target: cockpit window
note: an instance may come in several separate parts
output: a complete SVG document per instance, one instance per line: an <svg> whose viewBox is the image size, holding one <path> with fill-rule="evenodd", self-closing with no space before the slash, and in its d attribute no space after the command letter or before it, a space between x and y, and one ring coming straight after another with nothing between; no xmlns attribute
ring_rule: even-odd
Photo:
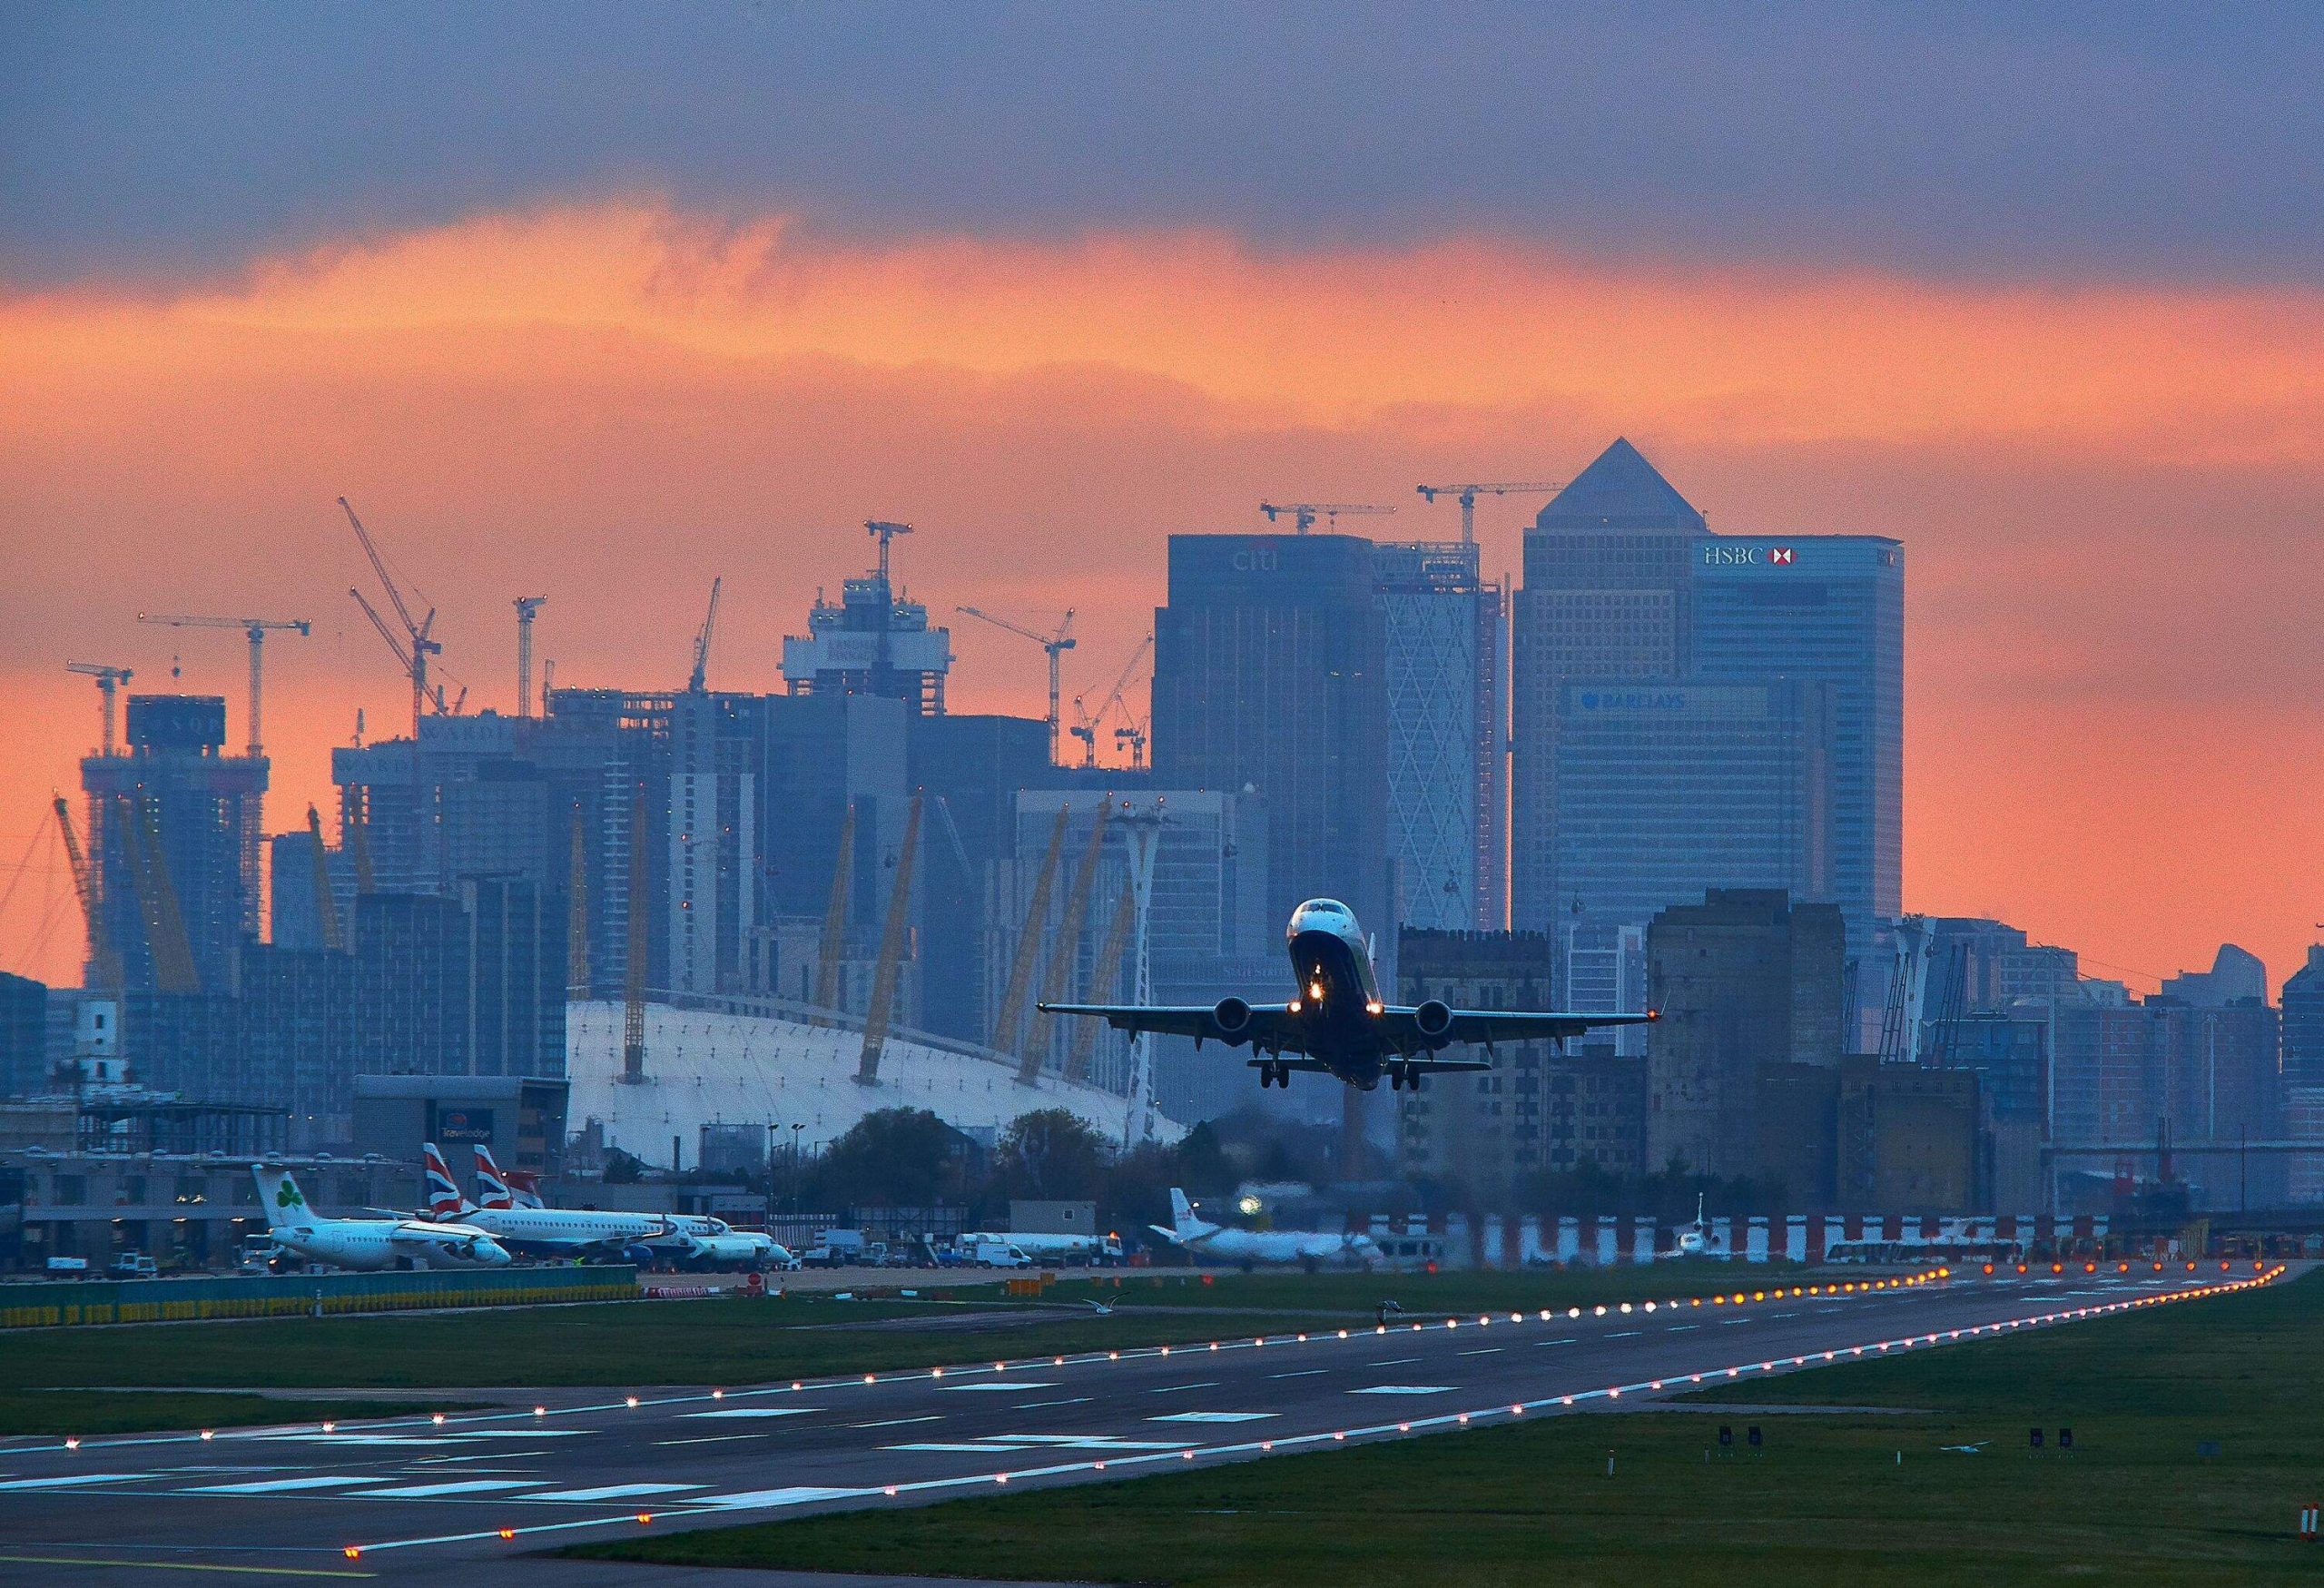
<svg viewBox="0 0 2324 1588"><path fill-rule="evenodd" d="M1348 908L1338 901L1330 899L1310 900L1305 908L1310 912L1323 913L1350 914Z"/></svg>

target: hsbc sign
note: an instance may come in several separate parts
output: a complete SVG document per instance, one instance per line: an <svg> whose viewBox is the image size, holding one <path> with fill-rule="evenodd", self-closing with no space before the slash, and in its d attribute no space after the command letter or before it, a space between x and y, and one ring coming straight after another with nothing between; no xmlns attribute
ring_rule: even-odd
<svg viewBox="0 0 2324 1588"><path fill-rule="evenodd" d="M1796 549L1788 546L1762 547L1708 544L1702 548L1702 566L1713 567L1795 567L1797 560Z"/></svg>

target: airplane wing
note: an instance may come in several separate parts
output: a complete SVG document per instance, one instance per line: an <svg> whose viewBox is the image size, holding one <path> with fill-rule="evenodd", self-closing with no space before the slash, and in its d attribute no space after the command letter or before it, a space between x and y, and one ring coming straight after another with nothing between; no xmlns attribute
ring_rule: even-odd
<svg viewBox="0 0 2324 1588"><path fill-rule="evenodd" d="M1143 1031L1191 1037L1200 1041L1218 1041L1236 1047L1256 1041L1263 1046L1278 1038L1286 1043L1297 1041L1297 1028L1285 1003L1251 1005L1248 1020L1231 1033L1218 1024L1215 1005L1158 1006L1041 1003L1037 1007L1047 1012L1103 1018L1116 1030L1135 1033Z"/></svg>
<svg viewBox="0 0 2324 1588"><path fill-rule="evenodd" d="M1391 1006L1384 1011L1382 1019L1397 1023L1401 1034L1415 1042L1434 1041L1482 1044L1546 1039L1560 1041L1596 1030L1649 1023L1658 1018L1656 1011L1639 1013L1597 1013L1542 1011L1452 1011L1442 1029L1431 1030L1421 1021L1421 1007ZM1437 1060L1434 1068L1452 1069L1454 1061Z"/></svg>

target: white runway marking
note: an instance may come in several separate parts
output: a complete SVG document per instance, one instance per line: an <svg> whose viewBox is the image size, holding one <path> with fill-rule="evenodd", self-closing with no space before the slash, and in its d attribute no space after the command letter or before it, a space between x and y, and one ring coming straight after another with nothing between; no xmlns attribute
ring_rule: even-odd
<svg viewBox="0 0 2324 1588"><path fill-rule="evenodd" d="M941 1386L940 1392L950 1393L990 1392L1013 1392L1057 1387L1054 1382L1016 1381L959 1384Z"/></svg>
<svg viewBox="0 0 2324 1588"><path fill-rule="evenodd" d="M535 1428L493 1430L459 1431L440 1435L444 1439L468 1441L503 1439L528 1439L586 1436L595 1430L569 1428Z"/></svg>
<svg viewBox="0 0 2324 1588"><path fill-rule="evenodd" d="M1629 1331L1620 1331L1609 1334L1605 1338L1615 1339L1629 1337L1637 1337L1642 1334L1643 1330L1632 1330Z"/></svg>
<svg viewBox="0 0 2324 1588"><path fill-rule="evenodd" d="M1227 1424L1270 1419L1280 1414L1252 1412L1190 1412L1152 1416L1147 1420L1167 1423L1190 1423Z"/></svg>
<svg viewBox="0 0 2324 1588"><path fill-rule="evenodd" d="M1362 1395L1430 1395L1450 1393L1452 1386L1432 1386L1384 1385L1354 1389L1347 1393Z"/></svg>
<svg viewBox="0 0 2324 1588"><path fill-rule="evenodd" d="M848 1425L851 1429L869 1429L911 1425L928 1422L943 1420L941 1415L931 1414L920 1416L890 1419Z"/></svg>
<svg viewBox="0 0 2324 1588"><path fill-rule="evenodd" d="M362 1490L358 1497L424 1498L462 1494L500 1492L515 1489L537 1487L540 1480L481 1479L455 1482L413 1484Z"/></svg>
<svg viewBox="0 0 2324 1588"><path fill-rule="evenodd" d="M698 1444L726 1442L758 1439L771 1436L763 1434L738 1434L733 1435L702 1436L654 1442L656 1447L687 1445Z"/></svg>
<svg viewBox="0 0 2324 1588"><path fill-rule="evenodd" d="M527 1501L594 1502L698 1490L708 1485L694 1484L634 1483L532 1494L525 1496Z"/></svg>
<svg viewBox="0 0 2324 1588"><path fill-rule="evenodd" d="M285 1493L336 1487L355 1486L378 1481L374 1477L324 1475L202 1486L186 1492L195 1494L250 1494Z"/></svg>
<svg viewBox="0 0 2324 1588"><path fill-rule="evenodd" d="M889 1451L920 1453L960 1453L1007 1454L1016 1450L1016 1446L1000 1443L937 1442L921 1442L886 1445L881 1448Z"/></svg>
<svg viewBox="0 0 2324 1588"><path fill-rule="evenodd" d="M1372 1364L1374 1367L1388 1366L1404 1365L1421 1360L1418 1356L1396 1358Z"/></svg>
<svg viewBox="0 0 2324 1588"><path fill-rule="evenodd" d="M1464 1356L1471 1356L1501 1353L1504 1347L1482 1347L1461 1351L1457 1354Z"/></svg>
<svg viewBox="0 0 2324 1588"><path fill-rule="evenodd" d="M812 1414L823 1408L785 1406L730 1409L684 1414L687 1419L764 1419Z"/></svg>
<svg viewBox="0 0 2324 1588"><path fill-rule="evenodd" d="M1701 1326L1690 1325L1669 1326L1665 1332L1686 1332L1697 1329Z"/></svg>
<svg viewBox="0 0 2324 1588"><path fill-rule="evenodd" d="M1323 1368L1317 1368L1287 1373L1275 1374L1268 1376L1273 1379L1285 1379L1320 1375L1330 1370Z"/></svg>
<svg viewBox="0 0 2324 1588"><path fill-rule="evenodd" d="M795 1486L703 1497L685 1502L688 1505L711 1506L721 1508L766 1508L814 1502L827 1499L860 1497L878 1491L871 1490L824 1487Z"/></svg>
<svg viewBox="0 0 2324 1588"><path fill-rule="evenodd" d="M1082 1396L1031 1403L1023 1403L1010 1409L1036 1409L1043 1407L1087 1404L1091 1397Z"/></svg>
<svg viewBox="0 0 2324 1588"><path fill-rule="evenodd" d="M96 1474L13 1480L0 1483L0 1491L11 1492L148 1480L156 1475L143 1473Z"/></svg>
<svg viewBox="0 0 2324 1588"><path fill-rule="evenodd" d="M1193 1383L1157 1387L1147 1392L1156 1395L1177 1393L1190 1390L1218 1386L1218 1381L1203 1381Z"/></svg>

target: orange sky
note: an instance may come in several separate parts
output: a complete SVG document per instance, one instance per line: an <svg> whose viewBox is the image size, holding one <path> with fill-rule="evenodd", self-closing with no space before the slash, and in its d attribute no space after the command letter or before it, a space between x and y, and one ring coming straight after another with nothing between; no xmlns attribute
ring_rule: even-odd
<svg viewBox="0 0 2324 1588"><path fill-rule="evenodd" d="M2307 770L2319 761L2318 521L2324 468L2324 299L2303 290L1970 286L1890 275L1610 265L1483 237L1399 250L1263 252L1212 233L1106 234L1059 245L937 236L879 246L814 242L779 218L735 228L647 201L499 215L271 261L233 281L143 295L90 288L0 300L0 869L54 857L35 826L95 731L94 689L61 670L67 657L126 662L158 688L180 653L185 687L227 693L241 742L240 638L139 627L140 608L313 617L316 637L277 644L268 683L276 828L296 825L360 705L379 735L409 710L386 655L344 593L368 577L332 499L350 496L400 569L439 607L448 670L504 707L513 686L512 596L547 593L537 638L565 683L649 686L677 681L712 574L727 577L714 684L772 689L780 641L814 594L864 562L864 517L913 520L898 562L916 595L1039 620L1078 610L1068 690L1104 690L1161 599L1163 538L1174 530L1256 528L1261 498L1396 501L1384 535L1452 534L1454 518L1412 497L1421 478L1562 477L1626 432L1725 530L1897 534L1909 554L1906 902L1916 910L1994 912L2109 964L2168 973L2233 937L2288 972L2312 935L2324 828ZM956 619L955 708L1040 711L1040 656L1027 642ZM34 872L0 914L0 966L69 978L77 947L59 873ZM1489 562L1513 572L1525 503L1480 508Z"/></svg>

